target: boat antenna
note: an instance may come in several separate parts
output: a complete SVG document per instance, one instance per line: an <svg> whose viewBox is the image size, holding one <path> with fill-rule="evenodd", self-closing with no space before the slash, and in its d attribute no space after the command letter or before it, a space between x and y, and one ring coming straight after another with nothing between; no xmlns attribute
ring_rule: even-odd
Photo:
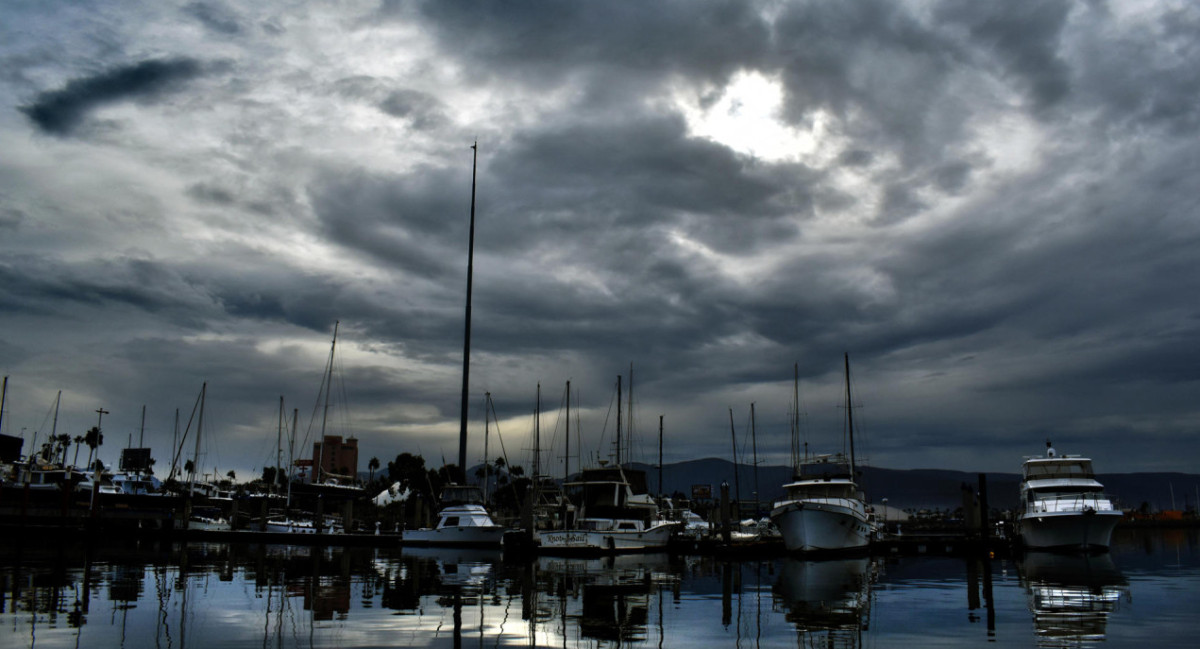
<svg viewBox="0 0 1200 649"><path fill-rule="evenodd" d="M465 316L461 406L459 446L459 464L465 476L466 465L469 370L469 365L471 334L472 289L473 281L473 256L475 225L477 146L477 141L471 145L473 156L470 217L467 282Z"/></svg>

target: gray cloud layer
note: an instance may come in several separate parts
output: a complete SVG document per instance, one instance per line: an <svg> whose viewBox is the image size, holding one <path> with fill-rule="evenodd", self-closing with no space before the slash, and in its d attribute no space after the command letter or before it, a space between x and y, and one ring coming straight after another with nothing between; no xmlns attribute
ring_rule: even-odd
<svg viewBox="0 0 1200 649"><path fill-rule="evenodd" d="M4 432L31 429L58 388L67 389L80 427L104 404L118 440L144 402L158 414L158 446L174 408L189 404L204 379L212 385L222 462L248 472L272 456L278 394L297 404L315 394L334 321L342 321L348 394L367 456L419 449L434 462L455 450L472 141L480 141L472 394L496 397L510 451L523 445L536 381L551 395L568 379L580 391L585 448L598 453L614 376L634 363L640 428L664 412L672 458L728 454L728 409L758 404L761 454L783 462L793 363L799 363L813 447L840 447L840 357L851 352L868 454L881 466L1012 470L1049 435L1064 451L1094 454L1104 470L1191 469L1196 421L1198 279L1196 199L1200 10L1163 4L1019 2L996 7L948 0L931 4L891 2L520 3L486 8L463 2L369 2L333 9L202 3L55 22L36 7L16 11L0 37L0 96L10 108L0 125L9 153L0 166L0 367L15 380ZM755 137L739 82L763 78L779 91L774 131L797 137L782 156L741 147ZM695 116L741 119L735 133L704 135Z"/></svg>

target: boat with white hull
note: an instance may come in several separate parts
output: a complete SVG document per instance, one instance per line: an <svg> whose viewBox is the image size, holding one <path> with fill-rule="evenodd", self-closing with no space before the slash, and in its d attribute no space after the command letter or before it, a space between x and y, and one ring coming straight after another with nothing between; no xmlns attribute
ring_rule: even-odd
<svg viewBox="0 0 1200 649"><path fill-rule="evenodd" d="M1113 530L1123 514L1114 504L1112 498L1103 492L1103 485L1095 479L1091 460L1077 455L1058 455L1048 441L1046 456L1026 458L1021 485L1021 508L1015 529L1022 544L1030 548L1050 548L1092 550L1105 550L1109 547Z"/></svg>
<svg viewBox="0 0 1200 649"><path fill-rule="evenodd" d="M435 527L402 531L401 544L416 546L467 546L500 548L505 528L494 521L484 506L481 490L476 486L450 485L443 490L441 498L443 505L438 514L438 521Z"/></svg>
<svg viewBox="0 0 1200 649"><path fill-rule="evenodd" d="M833 552L866 549L875 531L874 521L867 509L864 496L855 482L855 470L852 409L851 404L848 354L845 360L847 428L850 454L848 458L840 454L807 457L802 461L797 458L796 480L784 485L785 497L774 503L770 517L778 529L788 552ZM793 430L798 436L798 421Z"/></svg>
<svg viewBox="0 0 1200 649"><path fill-rule="evenodd" d="M787 550L801 552L852 550L868 547L872 534L873 524L861 494L845 468L849 466L841 456L823 456L803 465L801 478L784 486L786 498L776 502L771 512L771 519L778 528ZM833 473L820 473L818 469L833 469Z"/></svg>
<svg viewBox="0 0 1200 649"><path fill-rule="evenodd" d="M542 549L549 552L558 551L636 552L664 549L673 531L678 525L673 522L657 522L647 527L639 520L602 519L583 522L593 529L554 530L538 532L537 537Z"/></svg>
<svg viewBox="0 0 1200 649"><path fill-rule="evenodd" d="M565 529L549 530L535 530L534 539L541 550L548 553L561 552L636 552L665 549L673 532L681 525L676 521L664 520L659 514L658 507L646 489L644 472L615 466L583 470L579 480L566 484L567 497L575 504L577 514L572 524Z"/></svg>

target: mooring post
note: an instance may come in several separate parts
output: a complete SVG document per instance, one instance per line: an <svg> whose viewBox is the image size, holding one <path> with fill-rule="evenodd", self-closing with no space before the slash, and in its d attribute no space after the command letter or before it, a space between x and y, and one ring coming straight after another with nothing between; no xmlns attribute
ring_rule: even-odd
<svg viewBox="0 0 1200 649"><path fill-rule="evenodd" d="M730 505L729 492L730 488L728 482L722 482L720 486L720 508L722 539L725 544L731 543Z"/></svg>
<svg viewBox="0 0 1200 649"><path fill-rule="evenodd" d="M990 544L989 540L990 534L988 495L987 494L987 479L985 473L978 473L978 479L980 528L980 538L982 549L987 552Z"/></svg>

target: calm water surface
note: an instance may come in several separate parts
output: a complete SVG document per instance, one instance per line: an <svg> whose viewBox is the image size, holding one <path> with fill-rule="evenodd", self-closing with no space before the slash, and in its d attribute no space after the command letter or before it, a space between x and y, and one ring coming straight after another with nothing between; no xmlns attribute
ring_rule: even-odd
<svg viewBox="0 0 1200 649"><path fill-rule="evenodd" d="M0 547L0 647L176 648L415 647L863 647L999 645L1009 647L1200 647L1200 537L1191 531L1119 532L1112 553L1092 557L1031 554L1019 560L971 560L933 556L805 561L789 558L732 562L703 557L635 556L591 560L541 559L528 563L506 563L492 552L383 549L327 549L287 546L141 543L27 543Z"/></svg>

